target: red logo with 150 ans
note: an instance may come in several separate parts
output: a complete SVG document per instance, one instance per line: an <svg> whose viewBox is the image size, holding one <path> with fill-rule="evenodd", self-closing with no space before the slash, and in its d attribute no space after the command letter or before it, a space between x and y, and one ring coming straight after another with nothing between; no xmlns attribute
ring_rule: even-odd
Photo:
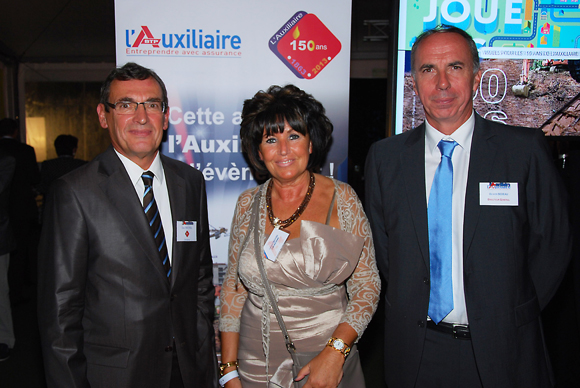
<svg viewBox="0 0 580 388"><path fill-rule="evenodd" d="M334 59L341 49L341 43L334 35L320 20L316 15L306 13L302 11L295 14L270 40L270 48L288 67L297 77L307 79L313 79Z"/></svg>

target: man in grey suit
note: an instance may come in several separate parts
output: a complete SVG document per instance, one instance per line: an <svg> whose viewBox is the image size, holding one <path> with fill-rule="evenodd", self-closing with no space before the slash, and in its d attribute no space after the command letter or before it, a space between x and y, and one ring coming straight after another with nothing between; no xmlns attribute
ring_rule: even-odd
<svg viewBox="0 0 580 388"><path fill-rule="evenodd" d="M366 165L366 209L372 228L378 264L386 285L385 306L385 378L389 388L412 387L523 387L547 387L553 385L552 372L543 339L540 313L556 291L569 262L570 242L566 196L541 131L504 125L483 119L474 112L472 98L481 78L477 48L469 35L458 28L444 27L427 31L418 37L412 49L411 64L415 91L423 103L426 121L417 128L376 143L371 148Z"/></svg>
<svg viewBox="0 0 580 388"><path fill-rule="evenodd" d="M161 79L152 71L132 62L110 73L101 90L101 101L96 110L101 126L109 130L112 146L92 161L53 183L46 208L40 248L38 310L45 369L48 387L217 387L217 368L213 327L214 297L205 186L201 173L191 167L160 154L158 149L168 124L169 113L166 89Z"/></svg>

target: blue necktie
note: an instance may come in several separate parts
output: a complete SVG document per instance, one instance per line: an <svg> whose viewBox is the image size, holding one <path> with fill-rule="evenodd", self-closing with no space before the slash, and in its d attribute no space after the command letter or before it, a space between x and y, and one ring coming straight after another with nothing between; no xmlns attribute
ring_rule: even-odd
<svg viewBox="0 0 580 388"><path fill-rule="evenodd" d="M430 258L430 297L428 315L437 324L454 309L453 298L452 269L452 204L453 182L453 167L451 158L457 142L442 140L437 144L442 156L441 161L435 173L429 198L428 211L429 244Z"/></svg>
<svg viewBox="0 0 580 388"><path fill-rule="evenodd" d="M149 225L152 231L158 251L168 279L170 278L171 270L166 242L160 215L153 192L153 182L154 174L149 171L142 174L142 178L145 188L143 198L143 208L149 222Z"/></svg>

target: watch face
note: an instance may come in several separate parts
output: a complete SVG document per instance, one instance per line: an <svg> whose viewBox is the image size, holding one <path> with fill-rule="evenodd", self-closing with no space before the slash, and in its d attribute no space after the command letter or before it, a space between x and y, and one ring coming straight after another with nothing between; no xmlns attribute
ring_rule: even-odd
<svg viewBox="0 0 580 388"><path fill-rule="evenodd" d="M342 350L344 348L344 344L343 342L339 340L335 340L333 343L333 347L339 350Z"/></svg>

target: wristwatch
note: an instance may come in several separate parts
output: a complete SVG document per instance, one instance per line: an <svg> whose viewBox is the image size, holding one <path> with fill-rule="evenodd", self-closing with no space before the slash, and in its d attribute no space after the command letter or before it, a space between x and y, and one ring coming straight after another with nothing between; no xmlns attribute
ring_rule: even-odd
<svg viewBox="0 0 580 388"><path fill-rule="evenodd" d="M328 346L340 352L346 358L352 349L341 339L333 337L332 337L327 341L327 346Z"/></svg>

